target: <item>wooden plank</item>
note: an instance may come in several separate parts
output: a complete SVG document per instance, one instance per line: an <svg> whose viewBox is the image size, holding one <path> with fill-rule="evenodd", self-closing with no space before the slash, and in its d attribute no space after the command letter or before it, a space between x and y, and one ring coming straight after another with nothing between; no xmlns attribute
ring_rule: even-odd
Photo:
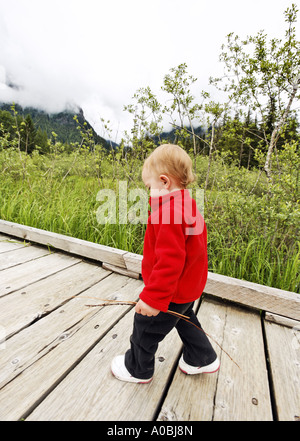
<svg viewBox="0 0 300 441"><path fill-rule="evenodd" d="M266 312L265 315L265 320L279 324L289 327L299 327L300 329L300 321L296 320L290 319L286 317L279 315Z"/></svg>
<svg viewBox="0 0 300 441"><path fill-rule="evenodd" d="M31 261L49 254L48 248L33 246L23 247L23 248L8 252L4 254L0 254L0 271L26 262Z"/></svg>
<svg viewBox="0 0 300 441"><path fill-rule="evenodd" d="M81 260L59 253L55 253L40 258L36 260L34 265L30 262L23 263L23 264L16 267L9 268L1 271L0 291L0 297L22 288L26 286L63 269L78 263Z"/></svg>
<svg viewBox="0 0 300 441"><path fill-rule="evenodd" d="M126 268L123 256L126 252L125 251L75 238L22 225L2 220L0 220L0 231L4 233L9 234L12 236L18 237L40 244L47 245L66 252L84 257L98 261L109 263L121 267Z"/></svg>
<svg viewBox="0 0 300 441"><path fill-rule="evenodd" d="M267 421L273 419L271 404L262 330L260 317L259 313L249 311L241 308L227 306L226 321L222 346L238 364L240 369L235 366L229 358L222 353L221 364L221 368L219 372L217 388L215 400L214 421Z"/></svg>
<svg viewBox="0 0 300 441"><path fill-rule="evenodd" d="M274 393L274 398L277 416L280 421L300 421L300 326L292 328L265 321L265 328L269 360Z"/></svg>
<svg viewBox="0 0 300 441"><path fill-rule="evenodd" d="M119 274L131 277L137 279L141 278L140 277L139 273L136 273L132 271L113 265L105 263L104 264L103 262L102 267L108 270L110 270Z"/></svg>
<svg viewBox="0 0 300 441"><path fill-rule="evenodd" d="M141 281L114 274L112 274L53 312L11 338L7 340L4 354L5 362L0 371L3 386L0 390L0 400L3 404L0 408L0 420L18 420L28 414L76 365L107 332L131 307L126 305L91 308L85 306L86 302L94 302L86 297L112 298L135 300L140 292Z"/></svg>
<svg viewBox="0 0 300 441"><path fill-rule="evenodd" d="M50 276L42 280L38 281L7 296L0 298L0 324L5 330L6 338L10 337L37 319L49 313L64 303L72 297L89 288L107 276L111 273L98 266L83 262L80 262L76 264Z"/></svg>
<svg viewBox="0 0 300 441"><path fill-rule="evenodd" d="M286 316L293 319L300 320L300 294L295 293L261 285L250 282L212 273L209 273L207 283L204 289L205 293L232 301L242 305L248 306L265 311L267 311Z"/></svg>
<svg viewBox="0 0 300 441"><path fill-rule="evenodd" d="M141 273L141 264L143 257L144 256L133 253L128 252L123 256L127 269L136 273L142 274Z"/></svg>

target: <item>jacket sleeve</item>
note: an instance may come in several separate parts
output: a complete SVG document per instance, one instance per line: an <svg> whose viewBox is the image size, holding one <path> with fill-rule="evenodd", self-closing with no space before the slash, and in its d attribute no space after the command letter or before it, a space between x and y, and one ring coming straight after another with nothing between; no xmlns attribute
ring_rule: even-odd
<svg viewBox="0 0 300 441"><path fill-rule="evenodd" d="M167 311L173 295L175 293L180 276L184 268L186 256L185 237L182 224L160 224L153 226L155 231L156 240L154 253L155 257L154 265L146 285L140 295L140 299L149 305L164 312Z"/></svg>

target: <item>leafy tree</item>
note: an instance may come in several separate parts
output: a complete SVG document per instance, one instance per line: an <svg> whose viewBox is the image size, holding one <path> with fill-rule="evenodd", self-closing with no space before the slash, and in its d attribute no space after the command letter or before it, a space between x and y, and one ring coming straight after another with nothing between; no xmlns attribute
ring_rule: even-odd
<svg viewBox="0 0 300 441"><path fill-rule="evenodd" d="M192 134L193 144L194 164L196 164L197 147L196 146L196 139L194 127L194 120L199 118L199 111L201 107L200 105L194 102L195 97L191 93L190 88L198 79L187 73L187 64L182 62L178 67L170 69L171 74L167 74L164 78L164 85L162 86L162 90L172 95L172 100L169 106L165 106L164 113L169 114L174 127L180 127L176 135L186 138L186 127L189 126ZM179 126L178 123L177 117L179 120Z"/></svg>
<svg viewBox="0 0 300 441"><path fill-rule="evenodd" d="M145 159L151 151L155 148L157 141L161 142L162 124L162 107L154 93L151 91L150 87L145 87L137 90L133 97L134 103L124 106L124 110L129 112L132 116L133 120L133 125L130 133L125 130L125 137L121 140L120 150L122 153L122 158L117 158L122 162L129 185L134 184L140 169L140 161Z"/></svg>
<svg viewBox="0 0 300 441"><path fill-rule="evenodd" d="M131 131L131 142L133 149L140 149L141 158L144 159L149 149L153 148L154 142L151 143L151 139L158 137L160 141L160 135L162 131L162 116L161 112L162 108L156 97L149 87L144 88L139 88L133 97L135 103L125 106L124 110L129 112L133 117L133 127Z"/></svg>
<svg viewBox="0 0 300 441"><path fill-rule="evenodd" d="M274 38L267 42L267 35L262 31L255 36L250 36L243 40L232 32L227 37L227 45L223 45L220 59L225 65L225 76L221 78L211 78L210 82L216 85L219 89L229 93L230 100L241 106L245 106L255 112L259 113L261 121L262 136L266 152L264 165L264 169L268 177L271 178L271 158L279 137L284 128L295 99L299 99L300 69L300 43L297 39L294 25L297 20L297 6L293 4L284 13L288 26L286 31L284 40Z"/></svg>
<svg viewBox="0 0 300 441"><path fill-rule="evenodd" d="M12 139L14 138L15 134L15 132L13 128L14 123L14 119L12 115L9 111L5 110L1 111L0 112L0 122L2 125L2 130L0 133L0 137L4 136L4 134L8 134L10 135L9 138Z"/></svg>

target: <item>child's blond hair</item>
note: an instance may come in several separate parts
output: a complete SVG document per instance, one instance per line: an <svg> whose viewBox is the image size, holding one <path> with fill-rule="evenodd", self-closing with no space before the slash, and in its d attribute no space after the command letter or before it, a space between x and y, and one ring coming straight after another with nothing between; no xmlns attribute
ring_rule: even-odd
<svg viewBox="0 0 300 441"><path fill-rule="evenodd" d="M187 152L177 145L171 144L162 144L153 151L146 159L143 166L143 173L154 172L159 176L165 174L176 179L177 184L185 188L196 179L192 169L192 161Z"/></svg>

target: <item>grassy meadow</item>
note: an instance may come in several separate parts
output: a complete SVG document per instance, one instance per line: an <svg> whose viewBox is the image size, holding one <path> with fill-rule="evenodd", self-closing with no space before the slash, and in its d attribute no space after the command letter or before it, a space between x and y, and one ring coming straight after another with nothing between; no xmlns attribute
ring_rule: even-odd
<svg viewBox="0 0 300 441"><path fill-rule="evenodd" d="M207 224L208 236L209 271L300 293L299 196L298 190L299 168L290 165L297 160L296 146L287 145L277 157L277 162L280 162L280 173L274 174L272 183L268 182L264 173L257 169L249 170L228 164L223 160L222 155L216 155L210 169L209 183L205 193L204 216ZM113 189L117 195L118 181L128 181L128 188L144 188L140 175L142 162L136 159L132 163L130 158L116 158L106 153L98 157L93 153L80 154L79 152L40 155L36 150L30 155L13 148L0 150L0 218L6 220L19 223L142 254L145 225L128 223L124 224L98 224L96 213L100 204L97 200L97 194L102 188ZM204 188L209 158L199 155L196 160L197 181L193 184L195 188Z"/></svg>

